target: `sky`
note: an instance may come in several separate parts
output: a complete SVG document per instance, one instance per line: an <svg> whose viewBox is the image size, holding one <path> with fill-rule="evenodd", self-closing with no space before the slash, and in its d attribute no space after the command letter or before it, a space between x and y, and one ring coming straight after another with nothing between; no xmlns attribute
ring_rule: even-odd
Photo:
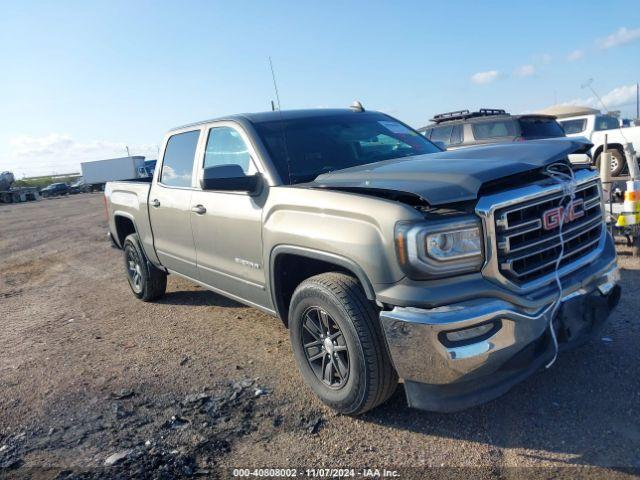
<svg viewBox="0 0 640 480"><path fill-rule="evenodd" d="M588 80L610 110L621 110L625 116L635 116L635 85L640 79L640 11L637 1L454 1L244 1L98 1L0 1L0 171L11 170L18 177L78 171L80 162L126 155L126 150L155 159L164 133L172 127L227 114L268 110L275 97L268 59L271 55L276 74L282 109L345 107L357 99L368 109L384 111L418 128L436 113L468 108L504 108L513 113L531 112L559 102L601 107L589 88L581 88Z"/></svg>

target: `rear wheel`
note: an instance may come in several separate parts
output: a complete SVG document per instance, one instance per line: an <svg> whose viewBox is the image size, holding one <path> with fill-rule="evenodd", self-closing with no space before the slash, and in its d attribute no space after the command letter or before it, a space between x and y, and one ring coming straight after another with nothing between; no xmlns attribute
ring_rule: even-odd
<svg viewBox="0 0 640 480"><path fill-rule="evenodd" d="M623 152L616 149L612 149L608 151L611 153L611 176L619 176L624 168L626 161ZM600 165L602 154L599 154L596 160L596 164L600 170Z"/></svg>
<svg viewBox="0 0 640 480"><path fill-rule="evenodd" d="M325 273L307 279L298 286L292 297L289 318L290 336L295 357L300 371L305 381L322 401L338 412L353 415L364 413L387 400L395 390L398 379L387 352L376 309L366 297L356 278L342 273Z"/></svg>
<svg viewBox="0 0 640 480"><path fill-rule="evenodd" d="M123 247L123 252L125 267L129 284L134 295L144 301L152 301L163 296L166 290L166 284L167 274L150 263L147 259L140 245L138 235L134 233L126 237Z"/></svg>

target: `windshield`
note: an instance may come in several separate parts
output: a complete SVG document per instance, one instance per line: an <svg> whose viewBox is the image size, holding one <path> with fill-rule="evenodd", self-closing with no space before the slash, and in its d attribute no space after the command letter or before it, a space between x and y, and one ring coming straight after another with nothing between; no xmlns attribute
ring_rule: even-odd
<svg viewBox="0 0 640 480"><path fill-rule="evenodd" d="M523 117L519 119L521 130L521 137L528 139L540 139L547 138L564 137L565 134L562 128L557 121L551 118L533 117Z"/></svg>
<svg viewBox="0 0 640 480"><path fill-rule="evenodd" d="M255 127L267 149L278 172L285 183L293 184L310 181L323 173L390 159L437 152L441 150L417 132L390 117L382 114L364 112L359 114L348 113L337 115L255 123Z"/></svg>

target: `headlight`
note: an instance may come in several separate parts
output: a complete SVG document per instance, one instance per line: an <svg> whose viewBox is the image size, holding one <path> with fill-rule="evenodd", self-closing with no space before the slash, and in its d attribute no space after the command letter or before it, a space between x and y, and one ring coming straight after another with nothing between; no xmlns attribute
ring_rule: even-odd
<svg viewBox="0 0 640 480"><path fill-rule="evenodd" d="M399 262L408 275L413 278L435 278L456 275L480 270L484 260L483 253L482 232L479 220L474 217L465 217L449 220L413 223L405 222L397 223L395 237L396 250Z"/></svg>

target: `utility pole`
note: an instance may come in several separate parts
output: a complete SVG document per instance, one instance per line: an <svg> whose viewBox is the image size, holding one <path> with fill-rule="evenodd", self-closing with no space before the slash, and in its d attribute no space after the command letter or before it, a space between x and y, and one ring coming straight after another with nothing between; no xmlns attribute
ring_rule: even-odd
<svg viewBox="0 0 640 480"><path fill-rule="evenodd" d="M640 83L639 81L636 85L636 119L640 121Z"/></svg>

